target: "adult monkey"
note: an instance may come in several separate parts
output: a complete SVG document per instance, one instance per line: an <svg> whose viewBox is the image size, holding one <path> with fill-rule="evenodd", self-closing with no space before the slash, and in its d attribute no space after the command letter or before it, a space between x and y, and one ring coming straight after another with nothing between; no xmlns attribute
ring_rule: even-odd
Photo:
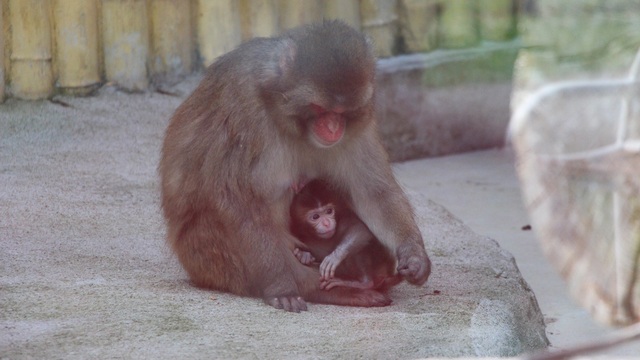
<svg viewBox="0 0 640 360"><path fill-rule="evenodd" d="M159 169L162 189L162 205L167 224L168 242L195 285L241 295L261 297L274 307L297 312L307 309L305 300L322 303L358 306L385 306L391 302L387 296L377 291L339 287L328 291L320 289L319 270L301 264L293 254L293 249L305 247L289 233L289 209L294 189L306 179L325 178L347 198L358 216L381 242L397 256L399 273L412 284L423 284L430 274L430 263L409 203L394 178L385 152L378 138L373 112L375 61L371 47L363 35L342 22L328 21L294 29L278 37L253 39L219 58L208 70L202 82L176 111L167 129Z"/></svg>

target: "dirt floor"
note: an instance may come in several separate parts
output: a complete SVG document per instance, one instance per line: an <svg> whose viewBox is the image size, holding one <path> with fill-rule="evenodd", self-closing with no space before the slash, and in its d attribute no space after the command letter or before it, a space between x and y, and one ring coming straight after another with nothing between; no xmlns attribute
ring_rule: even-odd
<svg viewBox="0 0 640 360"><path fill-rule="evenodd" d="M427 248L434 263L433 274L426 286L418 287L402 284L391 292L394 302L390 307L365 309L311 304L307 313L293 314L270 308L258 300L194 288L164 243L164 227L158 204L159 195L156 169L164 130L174 109L197 83L197 76L173 89L178 96L155 93L125 94L106 87L97 97L31 102L11 100L0 106L0 326L0 358L341 358L407 358L479 356L513 356L547 346L542 316L532 291L522 278L511 255L486 236L477 235L444 208L409 186L407 190L415 208Z"/></svg>

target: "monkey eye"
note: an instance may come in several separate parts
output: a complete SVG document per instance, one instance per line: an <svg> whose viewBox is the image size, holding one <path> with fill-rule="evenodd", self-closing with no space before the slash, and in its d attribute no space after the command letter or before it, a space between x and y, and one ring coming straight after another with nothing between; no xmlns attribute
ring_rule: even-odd
<svg viewBox="0 0 640 360"><path fill-rule="evenodd" d="M312 220L318 220L320 217L320 215L316 213L317 214L313 214L312 216Z"/></svg>
<svg viewBox="0 0 640 360"><path fill-rule="evenodd" d="M327 110L317 104L311 103L310 105L311 109L315 112L317 116L320 116L328 112Z"/></svg>
<svg viewBox="0 0 640 360"><path fill-rule="evenodd" d="M330 215L333 214L334 210L333 208L330 208L326 210L326 214Z"/></svg>

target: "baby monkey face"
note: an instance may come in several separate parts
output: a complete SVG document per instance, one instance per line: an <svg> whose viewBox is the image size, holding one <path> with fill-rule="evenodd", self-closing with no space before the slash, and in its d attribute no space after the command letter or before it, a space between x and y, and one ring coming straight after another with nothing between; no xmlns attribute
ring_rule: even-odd
<svg viewBox="0 0 640 360"><path fill-rule="evenodd" d="M333 204L328 204L308 211L306 217L307 221L314 229L318 237L325 239L329 239L335 234L336 228L335 209Z"/></svg>

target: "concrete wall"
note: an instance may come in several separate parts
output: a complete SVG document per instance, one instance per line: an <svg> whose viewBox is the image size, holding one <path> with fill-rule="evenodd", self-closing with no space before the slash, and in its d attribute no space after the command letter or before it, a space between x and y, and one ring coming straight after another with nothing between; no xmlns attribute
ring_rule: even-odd
<svg viewBox="0 0 640 360"><path fill-rule="evenodd" d="M379 131L392 160L396 161L498 147L503 146L510 115L509 107L513 67L520 45L517 41L500 43L484 43L471 49L440 50L424 54L414 54L379 60L377 96Z"/></svg>

